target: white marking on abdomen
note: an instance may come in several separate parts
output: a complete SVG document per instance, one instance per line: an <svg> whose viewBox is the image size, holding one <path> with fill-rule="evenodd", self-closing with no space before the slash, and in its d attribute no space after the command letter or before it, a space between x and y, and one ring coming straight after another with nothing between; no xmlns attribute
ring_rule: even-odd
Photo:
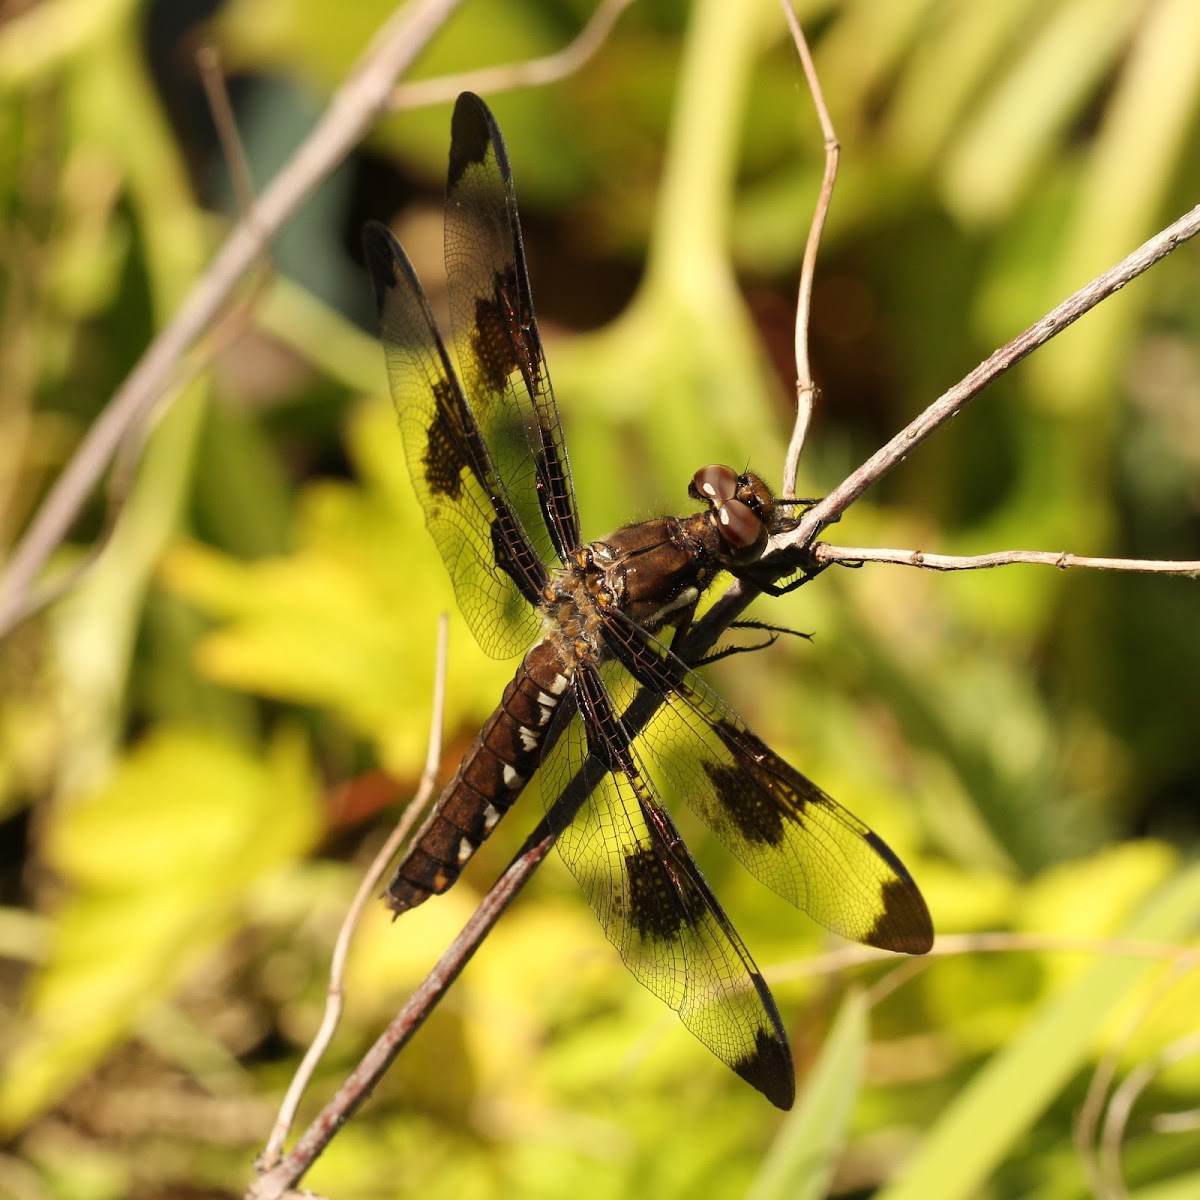
<svg viewBox="0 0 1200 1200"><path fill-rule="evenodd" d="M484 832L490 833L501 818L502 814L500 810L490 803L488 803L484 810L483 816Z"/></svg>
<svg viewBox="0 0 1200 1200"><path fill-rule="evenodd" d="M457 856L458 865L463 865L468 861L475 851L475 847L468 838L464 837L460 840Z"/></svg>
<svg viewBox="0 0 1200 1200"><path fill-rule="evenodd" d="M543 726L548 723L558 702L557 697L539 690L537 697L537 703L539 707L539 725Z"/></svg>
<svg viewBox="0 0 1200 1200"><path fill-rule="evenodd" d="M511 789L523 785L526 779L518 773L511 765L505 764L503 768L502 777L505 786Z"/></svg>
<svg viewBox="0 0 1200 1200"><path fill-rule="evenodd" d="M524 726L519 726L518 731L523 749L528 752L534 750L538 745L540 738L540 733L537 731Z"/></svg>

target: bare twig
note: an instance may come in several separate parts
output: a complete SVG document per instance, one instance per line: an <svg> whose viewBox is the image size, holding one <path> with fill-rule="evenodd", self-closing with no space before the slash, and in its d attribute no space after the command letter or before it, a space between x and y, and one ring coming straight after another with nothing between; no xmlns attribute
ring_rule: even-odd
<svg viewBox="0 0 1200 1200"><path fill-rule="evenodd" d="M902 963L927 962L941 958L986 953L1088 953L1117 958L1139 958L1160 960L1186 970L1200 966L1200 948L1170 943L1126 938L1017 932L988 932L939 936L931 950L919 959L901 959ZM864 945L846 945L825 954L765 970L764 975L772 985L831 975L857 966L897 961L896 953Z"/></svg>
<svg viewBox="0 0 1200 1200"><path fill-rule="evenodd" d="M796 551L808 547L823 529L837 520L849 505L900 462L939 427L954 416L983 389L1025 357L1200 231L1200 204L1110 269L1083 287L996 352L934 402L827 495L807 510L793 529L777 538L768 564L787 563Z"/></svg>
<svg viewBox="0 0 1200 1200"><path fill-rule="evenodd" d="M321 1024L292 1081L259 1162L260 1170L276 1166L302 1097L337 1028L344 1007L344 975L350 944L367 903L377 894L381 880L389 864L407 838L432 796L440 763L444 713L448 618L443 613L438 622L435 671L429 742L426 761L417 791L394 829L375 856L363 878L343 921L333 949L326 1005Z"/></svg>
<svg viewBox="0 0 1200 1200"><path fill-rule="evenodd" d="M825 152L824 178L812 220L803 259L798 291L794 341L796 368L797 409L782 476L782 495L786 498L794 497L798 464L811 420L816 394L809 358L808 338L813 281L818 251L837 176L840 148L806 40L790 0L781 1L806 77L815 109L822 129Z"/></svg>
<svg viewBox="0 0 1200 1200"><path fill-rule="evenodd" d="M197 64L219 142L229 173L239 218L253 230L255 220L253 179L228 94L217 48L207 43L197 51ZM202 355L187 368L188 379L201 373L248 329L264 292L274 276L274 267L266 234L259 230L256 268L252 284L233 309L225 313L204 338Z"/></svg>
<svg viewBox="0 0 1200 1200"><path fill-rule="evenodd" d="M1200 1131L1200 1108L1192 1108L1179 1111L1155 1114L1150 1123L1154 1131L1160 1133L1179 1133Z"/></svg>
<svg viewBox="0 0 1200 1200"><path fill-rule="evenodd" d="M997 551L979 555L953 556L916 550L838 546L827 543L817 543L812 549L813 559L820 565L834 564L855 566L870 562L889 563L938 571L978 570L1020 564L1045 565L1061 569L1078 568L1200 577L1200 560L1156 560L1083 556L1070 553L1018 550Z"/></svg>
<svg viewBox="0 0 1200 1200"><path fill-rule="evenodd" d="M1151 1012L1197 963L1196 951L1186 951L1170 960L1172 969L1159 977L1151 989L1128 1015L1092 1074L1084 1101L1074 1123L1072 1139L1084 1173L1093 1192L1100 1197L1112 1196L1114 1149L1105 1146L1109 1117L1105 1113L1105 1104L1126 1050L1148 1019ZM1123 1188L1119 1176L1119 1147L1115 1153L1118 1168L1115 1175L1118 1195Z"/></svg>
<svg viewBox="0 0 1200 1200"><path fill-rule="evenodd" d="M587 23L572 42L556 53L526 62L500 65L433 79L400 84L394 90L391 100L392 110L410 109L450 101L464 90L490 94L554 82L578 71L601 47L621 14L634 0L602 0Z"/></svg>
<svg viewBox="0 0 1200 1200"><path fill-rule="evenodd" d="M253 220L254 192L252 176L243 143L238 133L237 126L221 66L219 52L215 45L207 42L197 50L196 62L222 152L226 162L239 214L243 220ZM265 248L265 237L261 244Z"/></svg>
<svg viewBox="0 0 1200 1200"><path fill-rule="evenodd" d="M1131 1112L1138 1098L1153 1082L1162 1071L1180 1061L1200 1054L1200 1034L1193 1034L1180 1039L1160 1052L1150 1061L1138 1064L1114 1091L1105 1118L1099 1153L1103 1197L1119 1198L1127 1195L1121 1168L1121 1148Z"/></svg>
<svg viewBox="0 0 1200 1200"><path fill-rule="evenodd" d="M142 422L171 384L177 361L213 321L262 245L361 138L386 107L394 83L461 0L411 0L385 24L343 86L335 94L313 133L265 190L248 219L240 221L172 319L147 350L90 429L12 555L0 585L0 635L10 629L19 613L28 611L26 601L32 582L46 559L60 543L128 430Z"/></svg>

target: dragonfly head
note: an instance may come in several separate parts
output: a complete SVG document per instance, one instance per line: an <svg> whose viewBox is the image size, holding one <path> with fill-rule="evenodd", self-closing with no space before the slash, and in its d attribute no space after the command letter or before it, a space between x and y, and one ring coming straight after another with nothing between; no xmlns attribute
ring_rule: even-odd
<svg viewBox="0 0 1200 1200"><path fill-rule="evenodd" d="M775 505L771 492L761 477L749 472L740 474L725 465L710 465L696 472L689 486L689 495L710 505L712 519L734 563L744 564L756 561L762 554L768 541Z"/></svg>

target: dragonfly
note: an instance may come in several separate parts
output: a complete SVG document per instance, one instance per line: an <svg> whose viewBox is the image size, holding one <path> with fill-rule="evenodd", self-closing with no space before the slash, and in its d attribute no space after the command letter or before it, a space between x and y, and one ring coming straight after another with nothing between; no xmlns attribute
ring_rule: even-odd
<svg viewBox="0 0 1200 1200"><path fill-rule="evenodd" d="M796 1097L794 1067L781 1014L753 958L691 855L669 811L683 801L750 872L831 931L862 943L912 955L929 951L934 933L926 902L905 866L880 837L764 744L673 651L714 579L753 571L772 535L786 524L786 509L759 475L715 464L697 470L687 489L697 511L633 523L595 541L583 542L563 429L532 304L513 179L502 134L484 100L464 91L454 107L445 204L444 249L451 337L445 340L409 259L386 226L373 221L364 228L364 251L409 471L429 530L449 572L460 608L481 649L496 658L523 656L502 696L396 868L385 895L398 915L449 889L533 776L549 802L587 767L590 792L556 831L558 850L633 976L673 1008L701 1043L782 1110ZM649 717L632 718L634 696L652 696Z"/></svg>

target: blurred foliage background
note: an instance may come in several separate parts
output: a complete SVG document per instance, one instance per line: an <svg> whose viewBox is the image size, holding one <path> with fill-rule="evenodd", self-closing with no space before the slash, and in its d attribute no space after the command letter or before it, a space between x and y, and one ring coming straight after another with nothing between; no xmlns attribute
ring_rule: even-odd
<svg viewBox="0 0 1200 1200"><path fill-rule="evenodd" d="M357 255L362 220L390 219L436 299L449 109L443 106L389 118L289 222L271 250L274 270L222 336L195 350L171 395L54 557L55 572L77 565L116 517L105 551L68 595L10 630L0 646L0 1126L0 1194L23 1199L241 1195L283 1089L319 1019L331 940L363 869L417 780L427 738L436 615L454 601L411 494ZM1113 943L1097 953L960 953L871 991L896 965L806 970L830 939L744 875L689 824L690 843L779 996L807 1094L785 1119L708 1055L621 967L565 871L551 860L306 1184L335 1196L678 1196L1085 1197L1101 1159L1142 1200L1200 1195L1196 976ZM887 837L922 884L941 935L993 931L1188 944L1200 913L1200 612L1195 581L1022 568L960 576L881 567L834 572L756 615L816 634L713 669L718 688L767 740ZM812 0L799 4L845 153L814 300L813 354L823 398L802 471L802 493L820 494L999 344L1192 205L1200 189L1200 9L1190 0ZM777 478L788 426L793 285L822 166L819 131L778 11L769 0L638 0L585 69L548 88L490 96L514 160L537 306L564 415L586 535L676 509L697 464L730 460ZM236 211L194 63L203 41L218 45L257 184L285 163L392 6L384 0L49 0L0 6L0 422L0 543L7 553L112 392L203 271ZM961 553L1012 548L1200 559L1200 256L1187 245L1000 381L829 531L834 541ZM445 945L536 818L536 802L515 809L454 891L392 925L374 905L351 955L348 1014L304 1110L313 1115ZM567 43L593 0L468 0L419 61L422 77L531 58ZM512 666L485 661L457 620L451 634L445 775L494 704ZM1076 1131L1090 1082L1111 1076L1133 1108L1097 1158L1093 1130Z"/></svg>

